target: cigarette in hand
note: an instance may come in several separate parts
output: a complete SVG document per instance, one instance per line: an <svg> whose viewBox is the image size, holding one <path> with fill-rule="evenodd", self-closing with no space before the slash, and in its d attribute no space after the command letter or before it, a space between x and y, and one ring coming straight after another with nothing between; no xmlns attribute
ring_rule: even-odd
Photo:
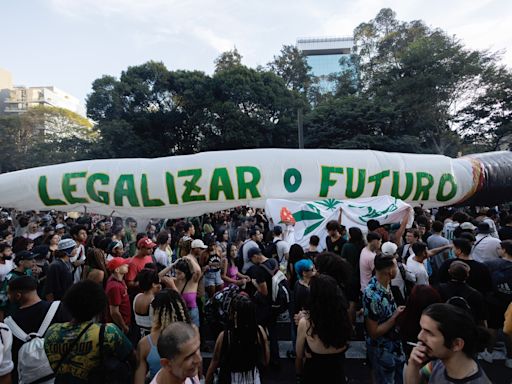
<svg viewBox="0 0 512 384"><path fill-rule="evenodd" d="M418 343L416 343L408 341L407 344L408 345L415 347L420 346L420 344Z"/></svg>

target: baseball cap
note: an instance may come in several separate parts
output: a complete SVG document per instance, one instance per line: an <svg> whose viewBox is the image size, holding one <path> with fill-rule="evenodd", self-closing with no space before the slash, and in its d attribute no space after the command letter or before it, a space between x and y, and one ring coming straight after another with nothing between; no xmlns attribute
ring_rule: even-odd
<svg viewBox="0 0 512 384"><path fill-rule="evenodd" d="M248 258L250 261L252 257L259 254L262 254L261 250L257 247L253 247L248 250Z"/></svg>
<svg viewBox="0 0 512 384"><path fill-rule="evenodd" d="M489 224L486 222L482 222L478 224L478 233L481 234L488 234L492 232L492 231Z"/></svg>
<svg viewBox="0 0 512 384"><path fill-rule="evenodd" d="M470 230L472 231L476 229L477 227L472 224L473 223L467 222L463 222L465 223L460 224L460 228L463 230Z"/></svg>
<svg viewBox="0 0 512 384"><path fill-rule="evenodd" d="M130 261L131 260L120 257L113 257L107 264L107 268L109 271L113 271L119 267L123 265L128 265Z"/></svg>
<svg viewBox="0 0 512 384"><path fill-rule="evenodd" d="M381 251L382 255L387 256L394 256L396 253L398 248L396 244L392 242L385 242L381 247Z"/></svg>
<svg viewBox="0 0 512 384"><path fill-rule="evenodd" d="M200 248L204 249L208 248L203 242L203 241L199 239L196 239L192 241L191 246L192 250L194 248Z"/></svg>
<svg viewBox="0 0 512 384"><path fill-rule="evenodd" d="M122 241L117 240L113 241L109 244L108 249L107 249L109 253L113 253L111 252L116 248L120 247L123 248L123 243L121 242Z"/></svg>
<svg viewBox="0 0 512 384"><path fill-rule="evenodd" d="M147 237L142 237L137 243L137 248L153 248L157 245Z"/></svg>
<svg viewBox="0 0 512 384"><path fill-rule="evenodd" d="M68 238L66 239L59 240L58 247L59 252L60 250L64 251L69 254L71 253L72 249L74 249L75 248L77 244L76 243L73 239Z"/></svg>
<svg viewBox="0 0 512 384"><path fill-rule="evenodd" d="M15 255L15 257L16 261L29 260L31 260L35 258L36 256L36 254L29 251L23 250L24 251L17 252Z"/></svg>
<svg viewBox="0 0 512 384"><path fill-rule="evenodd" d="M60 223L56 225L55 228L57 230L65 228L65 225L61 223Z"/></svg>

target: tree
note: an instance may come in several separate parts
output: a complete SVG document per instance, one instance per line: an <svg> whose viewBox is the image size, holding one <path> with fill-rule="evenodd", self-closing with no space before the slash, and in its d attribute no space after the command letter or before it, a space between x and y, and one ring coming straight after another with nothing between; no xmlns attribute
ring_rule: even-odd
<svg viewBox="0 0 512 384"><path fill-rule="evenodd" d="M279 55L275 56L271 62L267 64L268 69L281 78L289 89L306 94L307 94L312 82L311 67L308 65L305 54L295 46L291 45L284 45L281 50Z"/></svg>
<svg viewBox="0 0 512 384"><path fill-rule="evenodd" d="M242 57L235 46L234 49L230 51L223 52L215 61L215 72L219 72L225 70L230 69L237 66L241 66L243 64L241 63Z"/></svg>
<svg viewBox="0 0 512 384"><path fill-rule="evenodd" d="M470 103L478 92L479 78L494 61L494 57L486 52L472 51L465 48L461 42L438 29L429 28L421 21L402 22L397 20L393 11L389 9L382 9L375 19L356 27L354 34L361 93L379 104L388 104L388 108L393 109L395 117L386 134L398 137L405 135L418 136L428 149L437 153L453 154L460 144L453 133L456 128L457 117L466 103Z"/></svg>
<svg viewBox="0 0 512 384"><path fill-rule="evenodd" d="M493 151L501 149L512 150L512 74L510 70L503 66L498 66L492 65L481 77L479 94L474 101L461 111L458 122L460 123L459 131L467 143L474 144L481 148L479 150L489 150Z"/></svg>
<svg viewBox="0 0 512 384"><path fill-rule="evenodd" d="M242 66L236 66L216 73L213 77L213 88L214 102L211 110L214 117L212 130L209 130L201 148L205 150L271 147L290 147L296 145L295 125L296 111L303 102L301 97L296 93L288 89L282 80L273 73L268 71L259 71Z"/></svg>

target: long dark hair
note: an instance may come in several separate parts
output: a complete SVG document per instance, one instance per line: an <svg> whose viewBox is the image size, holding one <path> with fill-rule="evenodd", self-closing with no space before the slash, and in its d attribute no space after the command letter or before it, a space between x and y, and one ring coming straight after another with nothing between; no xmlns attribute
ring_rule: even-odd
<svg viewBox="0 0 512 384"><path fill-rule="evenodd" d="M352 227L350 228L349 229L349 243L351 243L355 245L359 251L360 252L366 245L363 234L360 228L356 227Z"/></svg>
<svg viewBox="0 0 512 384"><path fill-rule="evenodd" d="M333 277L326 275L317 275L312 278L310 284L309 313L310 326L308 330L312 336L318 336L326 348L332 347L339 348L345 347L352 334L352 328L348 313L347 302L337 282Z"/></svg>
<svg viewBox="0 0 512 384"><path fill-rule="evenodd" d="M220 376L222 379L222 383L231 383L231 372L239 372L246 373L247 377L247 382L252 382L254 369L259 364L260 350L258 342L258 326L256 320L256 308L254 302L243 294L239 294L232 299L229 311L229 318L224 332L222 348L220 370L221 368Z"/></svg>

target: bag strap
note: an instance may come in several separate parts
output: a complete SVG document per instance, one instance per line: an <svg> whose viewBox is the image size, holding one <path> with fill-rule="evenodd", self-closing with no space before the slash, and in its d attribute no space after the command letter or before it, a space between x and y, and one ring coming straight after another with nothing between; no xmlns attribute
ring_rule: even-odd
<svg viewBox="0 0 512 384"><path fill-rule="evenodd" d="M28 341L30 339L27 333L24 332L17 324L10 315L8 317L4 319L4 323L9 327L13 335L20 340L24 342Z"/></svg>
<svg viewBox="0 0 512 384"><path fill-rule="evenodd" d="M67 352L62 356L55 369L54 368L54 373L57 374L60 368L63 363L68 357L71 352L78 342L88 329L92 326L93 322L90 322L79 334L71 344Z"/></svg>
<svg viewBox="0 0 512 384"><path fill-rule="evenodd" d="M60 305L60 301L53 301L51 305L45 316L45 317L37 333L40 337L43 337L47 329L50 325Z"/></svg>
<svg viewBox="0 0 512 384"><path fill-rule="evenodd" d="M262 264L259 265L262 267L273 277L277 271L277 269L272 270L262 263Z"/></svg>
<svg viewBox="0 0 512 384"><path fill-rule="evenodd" d="M474 244L473 249L477 247L481 241L488 237L490 235L487 235L483 237L478 241Z"/></svg>

